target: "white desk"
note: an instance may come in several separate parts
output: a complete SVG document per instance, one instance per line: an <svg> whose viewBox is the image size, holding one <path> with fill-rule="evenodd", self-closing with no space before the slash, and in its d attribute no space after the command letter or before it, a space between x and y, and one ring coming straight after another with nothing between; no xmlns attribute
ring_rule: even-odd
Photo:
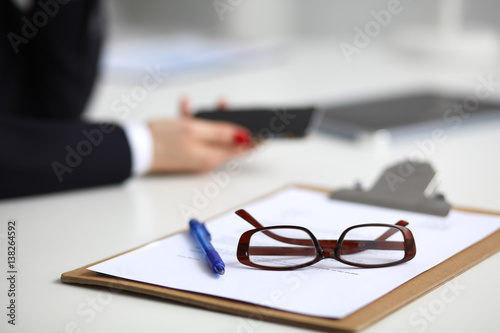
<svg viewBox="0 0 500 333"><path fill-rule="evenodd" d="M214 312L127 293L109 294L108 290L61 284L59 274L110 256L187 227L179 212L180 204L191 204L196 190L202 190L212 179L210 174L150 177L131 180L122 185L10 200L0 201L0 221L3 229L9 217L18 219L18 315L16 328L6 323L6 283L3 277L0 282L2 310L0 331L7 332L302 332L306 330ZM342 59L335 41L319 43L302 44L302 49L292 48L292 56L286 63L215 76L176 78L155 90L129 115L127 119L147 119L165 114L173 115L179 94L188 93L200 104L210 103L222 93L226 94L235 105L255 101L277 105L289 105L317 100L349 99L394 90L431 85L448 89L474 89L478 73L414 63L368 49L350 66ZM240 159L242 170L199 214L203 219L213 216L286 184L296 182L332 188L351 186L357 180L369 187L384 167L419 149L412 139L383 148L358 145L320 134L316 134L306 139L267 142L254 154ZM497 332L500 327L500 254L496 254L455 279L403 308L370 328L365 332ZM447 140L437 145L428 158L443 177L440 189L453 204L500 211L500 133L497 122L447 133ZM92 116L98 118L110 114L110 103L122 93L129 93L134 86L103 82L91 106ZM492 74L496 81L500 81L499 70L484 67L482 75ZM6 272L4 239L2 239L1 256L2 270ZM451 301L442 299L452 291L456 297Z"/></svg>

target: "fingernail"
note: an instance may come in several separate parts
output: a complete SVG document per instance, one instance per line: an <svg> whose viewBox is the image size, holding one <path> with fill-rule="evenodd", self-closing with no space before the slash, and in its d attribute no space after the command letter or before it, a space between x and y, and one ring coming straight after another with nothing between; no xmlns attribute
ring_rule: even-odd
<svg viewBox="0 0 500 333"><path fill-rule="evenodd" d="M226 99L225 98L221 98L218 103L218 107L217 105L218 111L227 111L228 105L228 103Z"/></svg>
<svg viewBox="0 0 500 333"><path fill-rule="evenodd" d="M233 138L233 142L238 145L243 145L250 144L252 141L252 137L250 133L246 131L242 130L237 130Z"/></svg>

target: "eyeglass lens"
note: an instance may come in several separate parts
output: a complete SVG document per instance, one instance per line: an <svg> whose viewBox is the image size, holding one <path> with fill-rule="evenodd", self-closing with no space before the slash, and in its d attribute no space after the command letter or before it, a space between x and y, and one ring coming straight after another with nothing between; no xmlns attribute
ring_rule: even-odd
<svg viewBox="0 0 500 333"><path fill-rule="evenodd" d="M289 267L299 265L310 262L316 258L317 252L314 243L308 233L302 230L301 229L275 229L259 231L253 234L249 243L249 258L251 262L264 266L271 267ZM305 245L294 244L286 239L291 240L300 240L300 243Z"/></svg>
<svg viewBox="0 0 500 333"><path fill-rule="evenodd" d="M362 226L351 229L347 232L340 246L339 256L344 261L356 264L371 265L382 265L399 261L403 259L405 254L404 241L404 235L400 230L394 227L384 226Z"/></svg>

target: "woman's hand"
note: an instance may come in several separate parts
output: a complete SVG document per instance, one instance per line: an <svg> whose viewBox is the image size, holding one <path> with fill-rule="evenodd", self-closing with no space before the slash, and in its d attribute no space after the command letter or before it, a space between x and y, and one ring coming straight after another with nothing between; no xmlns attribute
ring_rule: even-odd
<svg viewBox="0 0 500 333"><path fill-rule="evenodd" d="M154 158L150 173L189 172L202 172L211 170L223 164L229 160L251 150L253 146L251 134L248 130L240 126L226 122L212 121L191 118L188 100L184 99L181 103L181 119L156 121L149 124L154 144ZM225 109L225 103L221 102L218 109Z"/></svg>

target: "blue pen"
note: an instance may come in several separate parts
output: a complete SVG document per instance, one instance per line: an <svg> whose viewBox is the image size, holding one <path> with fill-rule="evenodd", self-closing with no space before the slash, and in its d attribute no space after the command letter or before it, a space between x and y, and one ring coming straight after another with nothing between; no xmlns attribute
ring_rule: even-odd
<svg viewBox="0 0 500 333"><path fill-rule="evenodd" d="M225 265L221 258L210 242L211 237L203 222L201 223L194 219L191 219L189 223L191 235L199 246L203 251L205 253L207 262L214 272L221 275L225 274Z"/></svg>

